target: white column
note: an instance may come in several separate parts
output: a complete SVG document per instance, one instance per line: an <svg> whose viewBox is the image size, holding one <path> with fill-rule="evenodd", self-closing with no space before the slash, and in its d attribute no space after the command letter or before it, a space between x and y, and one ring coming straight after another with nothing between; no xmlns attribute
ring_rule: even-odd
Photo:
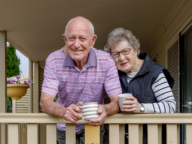
<svg viewBox="0 0 192 144"><path fill-rule="evenodd" d="M35 67L34 81L34 91L35 89L34 94L34 111L32 112L37 113L39 113L39 63L37 62L34 63L35 65L34 69Z"/></svg>
<svg viewBox="0 0 192 144"><path fill-rule="evenodd" d="M5 31L0 31L0 69L1 67L0 72L0 113L6 113L7 111L7 89L6 85L7 75L7 49L6 44L7 32ZM7 133L6 128L6 124L0 124L0 144L6 144L6 139Z"/></svg>
<svg viewBox="0 0 192 144"><path fill-rule="evenodd" d="M33 83L30 83L29 93L29 97L28 102L29 102L28 105L28 113L33 113ZM33 81L34 83L33 76L33 61L29 59L29 79Z"/></svg>
<svg viewBox="0 0 192 144"><path fill-rule="evenodd" d="M12 113L16 113L16 99L12 99Z"/></svg>

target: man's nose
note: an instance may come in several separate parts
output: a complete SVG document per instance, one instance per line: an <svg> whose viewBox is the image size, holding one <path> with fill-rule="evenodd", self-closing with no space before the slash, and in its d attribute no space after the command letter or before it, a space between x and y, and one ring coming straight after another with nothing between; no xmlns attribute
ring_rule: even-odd
<svg viewBox="0 0 192 144"><path fill-rule="evenodd" d="M80 47L80 41L77 39L76 38L74 45L75 49L76 48Z"/></svg>

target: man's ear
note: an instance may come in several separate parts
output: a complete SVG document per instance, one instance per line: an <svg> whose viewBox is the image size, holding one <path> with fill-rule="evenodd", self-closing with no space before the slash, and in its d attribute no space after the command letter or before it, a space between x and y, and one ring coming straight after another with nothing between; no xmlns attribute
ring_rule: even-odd
<svg viewBox="0 0 192 144"><path fill-rule="evenodd" d="M92 48L94 46L97 38L97 35L93 35L92 40Z"/></svg>
<svg viewBox="0 0 192 144"><path fill-rule="evenodd" d="M65 34L62 34L63 39L64 39L66 45L67 39Z"/></svg>

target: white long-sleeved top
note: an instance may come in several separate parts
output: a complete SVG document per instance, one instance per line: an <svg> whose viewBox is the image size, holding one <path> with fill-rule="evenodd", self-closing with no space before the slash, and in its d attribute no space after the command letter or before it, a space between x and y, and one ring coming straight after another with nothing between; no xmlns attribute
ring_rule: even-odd
<svg viewBox="0 0 192 144"><path fill-rule="evenodd" d="M157 102L155 103L142 103L145 108L144 114L145 113L174 113L176 108L176 102L170 87L165 76L163 72L162 71L152 85L152 90L156 98ZM136 72L132 72L134 73L127 73L127 82L129 83L133 77L138 73Z"/></svg>

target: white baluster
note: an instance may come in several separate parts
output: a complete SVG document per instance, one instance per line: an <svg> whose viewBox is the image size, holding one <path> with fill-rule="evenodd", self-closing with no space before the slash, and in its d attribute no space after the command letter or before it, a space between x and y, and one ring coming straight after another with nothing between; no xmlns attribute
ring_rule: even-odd
<svg viewBox="0 0 192 144"><path fill-rule="evenodd" d="M75 126L77 125L74 124L66 124L66 144L76 144L76 130Z"/></svg>
<svg viewBox="0 0 192 144"><path fill-rule="evenodd" d="M179 137L180 139L179 130L180 132L179 128L180 130L179 125L175 124L167 124L167 144L179 144L180 142L180 141Z"/></svg>
<svg viewBox="0 0 192 144"><path fill-rule="evenodd" d="M19 124L8 124L8 144L19 144Z"/></svg>
<svg viewBox="0 0 192 144"><path fill-rule="evenodd" d="M129 124L128 128L129 130L128 129L129 140L129 144L142 144L143 140L143 128L142 124Z"/></svg>
<svg viewBox="0 0 192 144"><path fill-rule="evenodd" d="M38 124L27 124L27 144L38 144L38 133L39 135L38 128Z"/></svg>
<svg viewBox="0 0 192 144"><path fill-rule="evenodd" d="M156 124L148 124L148 144L161 144L162 138L162 134L161 127L163 127L159 124L160 125Z"/></svg>
<svg viewBox="0 0 192 144"><path fill-rule="evenodd" d="M56 132L56 124L46 124L46 144L56 144L57 143Z"/></svg>
<svg viewBox="0 0 192 144"><path fill-rule="evenodd" d="M192 135L191 137L192 131L192 124L186 124L186 144L192 144Z"/></svg>

